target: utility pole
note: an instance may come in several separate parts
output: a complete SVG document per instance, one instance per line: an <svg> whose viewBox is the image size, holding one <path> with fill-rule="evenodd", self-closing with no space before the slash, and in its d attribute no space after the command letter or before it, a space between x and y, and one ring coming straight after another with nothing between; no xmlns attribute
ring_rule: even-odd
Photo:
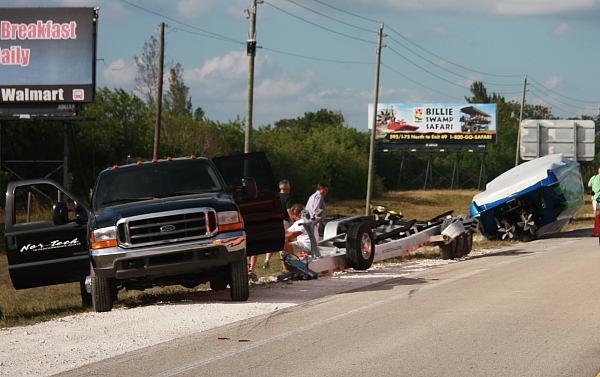
<svg viewBox="0 0 600 377"><path fill-rule="evenodd" d="M163 82L164 60L164 33L165 23L161 21L160 26L160 50L159 67L157 88L156 119L154 140L153 155L153 159L158 159L158 155L160 140L161 121L162 113L162 102Z"/></svg>
<svg viewBox="0 0 600 377"><path fill-rule="evenodd" d="M519 163L519 153L521 137L520 132L520 125L522 121L523 115L527 85L527 75L525 75L524 82L522 100L520 109L519 122L518 126L517 127L517 142L515 156L515 165L516 167Z"/></svg>
<svg viewBox="0 0 600 377"><path fill-rule="evenodd" d="M251 8L248 11L250 22L250 29L248 34L247 47L247 55L249 56L248 75L247 115L246 122L244 146L244 153L249 153L251 149L251 137L253 117L253 97L254 75L254 71L256 48L256 13L258 0L252 0Z"/></svg>
<svg viewBox="0 0 600 377"><path fill-rule="evenodd" d="M369 216L372 195L374 167L375 142L376 132L376 122L378 101L379 89L380 69L382 42L384 25L382 24L380 27L378 34L378 41L376 51L375 81L374 90L373 112L371 122L372 126L370 138L370 144L369 161L367 183L367 191L365 215Z"/></svg>

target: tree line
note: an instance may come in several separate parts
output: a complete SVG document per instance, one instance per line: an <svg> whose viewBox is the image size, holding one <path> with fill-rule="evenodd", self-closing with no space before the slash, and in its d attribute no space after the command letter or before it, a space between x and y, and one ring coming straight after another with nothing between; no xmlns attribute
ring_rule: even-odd
<svg viewBox="0 0 600 377"><path fill-rule="evenodd" d="M294 119L282 119L253 131L253 150L264 150L272 163L276 179L288 178L292 184L292 198L303 202L314 190L316 183L323 181L331 185L333 197L341 199L365 197L369 147L369 133L347 126L342 112L326 109L316 109ZM106 167L152 157L156 108L155 98L158 69L156 65L158 42L152 37L145 43L142 55L134 58L138 69L135 91L130 92L117 88L98 88L95 103L84 104L81 115L91 120L73 122L67 127L71 150L69 163L73 190L83 197L87 196L97 174ZM167 87L163 100L163 108L160 153L161 157L194 155L210 157L242 153L244 140L244 120L239 118L223 122L211 120L201 107L193 108L189 90L183 79L183 70L180 63L170 65L167 74ZM12 120L2 122L2 160L62 160L63 144L63 123L44 120ZM497 103L497 120L498 142L487 147L486 176L488 181L514 166L520 103L506 100L503 96L489 92L481 82L474 82L465 100L470 103ZM428 156L421 153L378 152L376 159L375 195L387 189L412 189L422 187L425 167ZM457 154L433 153L434 179L431 187L448 188L455 158L460 158L460 170L464 174L454 187L476 188L482 155L464 151ZM43 177L57 165L33 164L12 165L10 169L24 178ZM539 105L525 104L523 119L555 119L550 108ZM0 188L4 194L6 181L17 178L8 171L0 171ZM598 157L594 162L584 165L584 170L594 170ZM50 177L61 182L63 174L59 171ZM582 115L581 119L594 119L597 124L600 119Z"/></svg>

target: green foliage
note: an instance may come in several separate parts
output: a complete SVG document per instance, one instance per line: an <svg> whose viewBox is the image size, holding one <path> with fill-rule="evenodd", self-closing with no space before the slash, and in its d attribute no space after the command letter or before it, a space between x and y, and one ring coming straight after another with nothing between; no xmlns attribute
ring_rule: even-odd
<svg viewBox="0 0 600 377"><path fill-rule="evenodd" d="M185 116L192 116L192 107L191 98L189 95L189 87L185 85L183 78L183 69L180 63L176 63L174 67L169 70L168 79L168 88L164 98L164 106L166 112L174 115Z"/></svg>
<svg viewBox="0 0 600 377"><path fill-rule="evenodd" d="M305 113L304 117L276 122L275 128L265 127L256 132L254 138L255 150L265 150L272 164L277 179L288 178L292 184L292 200L303 203L314 190L317 183L323 181L330 185L332 197L341 198L355 198L365 195L368 164L368 134L341 124L343 118L342 114L321 109L316 113ZM375 189L380 192L382 185L377 180Z"/></svg>
<svg viewBox="0 0 600 377"><path fill-rule="evenodd" d="M275 128L295 129L299 129L305 132L315 128L331 127L340 125L344 123L344 118L340 111L335 112L327 109L321 109L316 112L309 112L304 114L304 116L293 119L283 119L275 122Z"/></svg>

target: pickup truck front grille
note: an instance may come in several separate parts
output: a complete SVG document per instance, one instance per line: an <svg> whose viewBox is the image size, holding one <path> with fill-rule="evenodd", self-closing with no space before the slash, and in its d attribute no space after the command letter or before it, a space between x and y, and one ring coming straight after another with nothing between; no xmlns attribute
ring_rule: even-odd
<svg viewBox="0 0 600 377"><path fill-rule="evenodd" d="M121 219L118 223L118 233L119 243L122 248L153 245L204 238L212 236L216 231L216 215L214 210L210 208L196 209L198 208L150 214Z"/></svg>

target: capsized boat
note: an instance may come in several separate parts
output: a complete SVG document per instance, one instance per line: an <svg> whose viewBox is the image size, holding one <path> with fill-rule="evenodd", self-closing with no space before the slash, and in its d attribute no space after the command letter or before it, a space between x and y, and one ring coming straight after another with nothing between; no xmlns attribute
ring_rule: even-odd
<svg viewBox="0 0 600 377"><path fill-rule="evenodd" d="M490 239L513 239L528 240L545 234L558 232L569 223L583 203L584 188L578 162L566 158L561 154L552 154L529 161L505 172L486 185L486 190L474 196L470 210L472 217L479 217L480 231Z"/></svg>

